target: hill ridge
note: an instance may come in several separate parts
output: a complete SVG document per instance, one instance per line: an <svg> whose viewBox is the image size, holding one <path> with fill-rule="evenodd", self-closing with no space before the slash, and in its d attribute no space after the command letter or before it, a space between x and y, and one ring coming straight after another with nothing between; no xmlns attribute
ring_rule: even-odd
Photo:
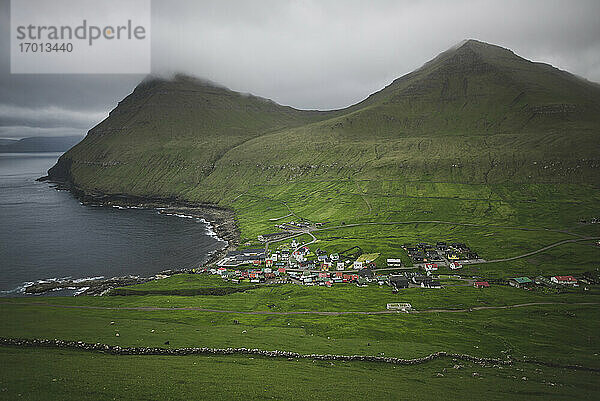
<svg viewBox="0 0 600 401"><path fill-rule="evenodd" d="M148 77L110 113L109 117L92 129L86 139L64 155L49 173L51 178L71 181L85 190L225 203L243 191L249 183L291 183L314 179L346 179L354 176L377 179L391 177L418 180L483 183L520 182L597 182L598 128L600 124L600 89L556 68L526 60L506 48L471 39L461 42L353 106L333 111L298 110L263 98L237 92L211 82L180 74L171 79Z"/></svg>

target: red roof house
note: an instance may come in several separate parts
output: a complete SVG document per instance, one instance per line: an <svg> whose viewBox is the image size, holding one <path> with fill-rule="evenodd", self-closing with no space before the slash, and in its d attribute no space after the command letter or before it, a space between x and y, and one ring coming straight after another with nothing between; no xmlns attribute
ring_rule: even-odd
<svg viewBox="0 0 600 401"><path fill-rule="evenodd" d="M562 284L573 285L577 283L577 279L576 279L572 276L555 276L551 278L551 281L558 284Z"/></svg>

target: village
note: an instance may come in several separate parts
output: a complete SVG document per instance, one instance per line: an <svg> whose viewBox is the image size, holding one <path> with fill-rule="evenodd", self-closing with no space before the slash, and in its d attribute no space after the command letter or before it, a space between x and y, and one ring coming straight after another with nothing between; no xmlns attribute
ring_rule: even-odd
<svg viewBox="0 0 600 401"><path fill-rule="evenodd" d="M218 275L234 284L244 282L259 284L276 284L291 283L307 286L319 286L330 287L341 284L354 284L360 287L365 287L369 285L389 286L394 294L406 288L443 289L441 277L479 288L488 288L492 285L509 285L517 288L530 289L537 287L559 288L578 287L580 283L591 284L584 278L578 279L570 275L547 277L516 277L505 280L487 280L480 277L469 277L458 274L465 265L486 262L477 253L464 243L456 242L446 242L407 244L400 246L405 255L390 255L385 259L378 253L365 253L357 245L338 253L329 253L319 248L312 250L307 246L315 241L301 245L293 237L290 242L285 242L291 230L300 230L306 233L310 224L291 222L276 226L289 231L273 234L259 235L258 240L265 243L265 247L244 249L229 252L213 266L196 269L196 273L205 273ZM269 251L269 243L282 242L276 249ZM438 274L439 268L444 268L449 274Z"/></svg>

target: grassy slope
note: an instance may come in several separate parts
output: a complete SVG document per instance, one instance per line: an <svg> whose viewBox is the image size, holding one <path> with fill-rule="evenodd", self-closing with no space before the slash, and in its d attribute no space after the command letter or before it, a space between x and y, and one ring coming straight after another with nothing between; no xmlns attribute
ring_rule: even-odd
<svg viewBox="0 0 600 401"><path fill-rule="evenodd" d="M532 63L496 46L471 41L439 56L418 70L399 79L355 106L334 112L307 112L281 106L266 100L239 94L182 77L172 81L153 81L141 85L112 112L110 117L94 128L83 142L65 155L55 175L72 160L71 178L84 189L165 197L176 196L187 200L220 202L228 205L252 183L284 183L326 179L360 178L373 180L388 179L481 183L597 182L598 126L600 122L600 88L547 65Z"/></svg>
<svg viewBox="0 0 600 401"><path fill-rule="evenodd" d="M426 365L402 368L369 364L352 364L305 361L270 360L233 357L119 357L104 355L92 355L69 351L0 349L0 357L5 363L7 373L0 398L4 399L6 394L21 394L22 399L66 399L89 400L120 399L208 399L213 400L284 399L295 400L318 399L328 400L401 399L409 400L464 399L464 389L468 388L469 398L492 400L518 399L529 400L554 398L559 399L585 399L598 390L596 374L564 372L557 369L544 369L540 372L529 366L499 370L466 364L462 370L452 369L452 362L442 361ZM448 368L443 378L436 377L444 368ZM472 372L478 372L481 376L473 378ZM553 387L542 381L558 384ZM523 376L528 377L528 381L522 381Z"/></svg>
<svg viewBox="0 0 600 401"><path fill-rule="evenodd" d="M268 100L238 93L188 77L178 76L171 80L154 79L142 83L111 112L109 117L91 130L85 139L62 157L58 166L49 172L59 176L66 174L78 185L90 191L98 190L110 193L122 193L137 195L187 198L186 193L212 172L214 163L227 151L254 137L287 127L299 125L324 117L326 113L301 111L278 105Z"/></svg>
<svg viewBox="0 0 600 401"><path fill-rule="evenodd" d="M415 314L321 316L313 315L256 315L213 313L173 310L149 311L70 309L2 304L0 308L4 317L10 318L0 332L4 336L50 338L91 342L100 342L123 346L163 346L167 340L170 347L241 347L288 350L302 353L377 354L406 358L420 357L436 351L460 352L478 356L501 357L503 351L510 349L514 357L526 356L543 360L600 367L600 361L593 346L598 340L597 328L598 306L551 305L503 310L486 310L467 313L462 312ZM154 297L135 301L140 304L153 305L171 300L180 305L191 300Z"/></svg>
<svg viewBox="0 0 600 401"><path fill-rule="evenodd" d="M597 183L595 155L598 151L597 129L600 122L600 92L596 86L545 65L536 64L520 58L507 50L470 41L462 47L436 58L419 70L397 80L362 103L343 111L341 115L293 129L288 129L255 138L228 152L220 159L214 172L206 181L207 186L192 192L200 197L210 196L210 190L220 188L219 182L230 182L228 189L237 195L251 182L279 183L356 178L370 180L388 179L493 184L511 182L533 183L554 182L577 182Z"/></svg>
<svg viewBox="0 0 600 401"><path fill-rule="evenodd" d="M337 285L331 288L319 287L308 287L291 284L264 287L221 296L202 295L191 297L169 296L145 296L76 297L61 298L63 297L42 298L44 303L63 305L82 305L112 307L132 307L153 306L169 308L193 307L209 309L239 311L245 312L260 311L288 312L295 311L384 311L388 302L409 302L418 310L443 308L448 309L465 309L470 307L493 306L501 306L534 302L548 302L571 303L600 301L598 288L585 292L581 290L560 294L554 293L531 292L506 286L494 286L484 290L475 288L462 281L460 286L449 286L442 291L432 289L408 288L394 295L389 286L370 285L364 289L352 284ZM179 288L180 275L171 279L159 281L153 288L167 289ZM37 298L16 298L11 301L17 304L24 302L28 304L38 302ZM132 289L145 289L147 285L131 286Z"/></svg>
<svg viewBox="0 0 600 401"><path fill-rule="evenodd" d="M169 81L151 81L140 86L113 111L110 117L93 129L83 142L64 155L52 174L67 174L85 190L176 198L200 202L213 202L235 209L244 242L276 229L268 219L284 216L290 207L296 216L332 224L418 220L440 220L462 223L560 229L594 235L593 229L577 226L579 219L599 216L599 201L597 165L600 92L597 86L544 64L529 62L501 48L472 40L435 58L420 69L404 76L355 106L334 112L312 112L300 111L182 77ZM368 227L353 237L346 232L318 234L332 250L369 238L363 245L388 257L390 252L398 252L399 241L460 239L475 247L485 258L514 256L569 236L536 232L528 233L487 228L469 229L447 225L420 227ZM587 258L580 258L573 273L591 268L598 252L586 249ZM518 262L505 273L533 274L544 270ZM558 273L560 264L551 259L547 273Z"/></svg>
<svg viewBox="0 0 600 401"><path fill-rule="evenodd" d="M409 290L401 296L391 294L389 289L342 286L329 289L285 285L272 289L265 288L221 297L130 297L32 298L6 300L13 304L0 303L0 313L6 323L0 329L0 336L58 338L127 346L165 346L254 347L264 349L282 349L305 353L378 354L411 358L442 350L481 356L499 357L508 349L513 356L600 367L595 345L598 339L597 323L599 310L597 306L551 305L504 310L489 310L466 313L395 314L374 316L256 315L209 313L176 310L146 311L47 308L38 303L99 306L216 306L227 309L266 310L272 302L278 310L316 309L321 310L381 308L380 303L397 300L409 301L418 307L500 304L507 302L550 300L562 302L595 301L599 295L584 297L574 294L541 297L511 288L492 288L483 291L471 288L436 291ZM484 368L463 363L465 369L453 370L454 361L448 360L412 367L395 367L376 364L273 360L243 357L117 357L60 350L18 350L2 347L0 357L3 362L2 397L20 393L33 400L39 391L51 398L68 399L126 397L137 399L141 397L181 399L195 391L209 398L245 397L249 399L309 397L314 399L351 398L430 399L464 399L467 394L487 399L530 399L538 397L561 399L593 399L598 393L598 374L520 364L502 369ZM479 372L482 378L474 378L472 372ZM424 387L429 390L425 396L420 389Z"/></svg>
<svg viewBox="0 0 600 401"><path fill-rule="evenodd" d="M475 226L430 223L356 227L316 232L318 247L335 252L359 244L366 253L381 252L380 260L400 254L404 242L462 240L487 259L514 256L578 234L600 235L597 226L578 225L579 219L599 216L596 166L599 92L596 87L548 66L530 63L500 49L473 42L445 53L352 108L332 113L301 112L219 89L192 85L185 79L151 88L140 87L79 145L65 155L55 174L70 172L76 183L87 190L216 202L235 209L244 241L254 241L258 234L276 230L268 219L286 216L291 208L296 217L329 222L328 226L354 223L432 220L479 224ZM172 346L251 346L311 352L374 353L412 357L443 349L493 357L510 347L518 355L598 366L598 307L548 306L467 313L367 316L262 316L173 311L128 311L60 309L2 304L0 310L4 325L0 335L60 338L125 345L161 345L169 339ZM43 388L58 397L73 398L87 384L91 399L142 393L133 381L148 383L149 398L181 398L204 391L207 397L290 398L377 398L483 398L487 399L598 398L597 375L543 368L545 380L561 383L553 388L542 383L527 366L487 372L475 380L471 370L445 373L450 380L433 377L451 362L404 369L352 364L332 367L309 362L267 361L244 358L120 358L61 351L3 349L2 361L9 366L2 383L11 395L23 388L31 394ZM578 302L597 299L597 293L544 295L495 286L484 292L468 287L449 287L441 291L409 290L393 296L387 288L339 286L330 289L283 286L221 296L176 297L42 298L10 301L116 306L194 306L206 308L246 310L381 310L386 302L407 301L419 308L498 305L545 300ZM600 248L581 243L565 245L525 259L469 267L464 273L495 277L582 272L596 267ZM151 285L190 288L204 283L162 281ZM56 359L59 379L50 385L49 361ZM26 373L42 378L38 382L25 379ZM536 231L513 230L505 227L528 227ZM72 380L78 372L84 373L82 382ZM227 381L216 365L230 372ZM260 380L264 371L273 379ZM97 375L85 375L91 368Z"/></svg>

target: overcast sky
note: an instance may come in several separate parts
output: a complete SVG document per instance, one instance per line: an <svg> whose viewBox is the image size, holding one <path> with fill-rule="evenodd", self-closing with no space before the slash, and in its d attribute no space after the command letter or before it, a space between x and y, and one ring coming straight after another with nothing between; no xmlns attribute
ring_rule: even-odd
<svg viewBox="0 0 600 401"><path fill-rule="evenodd" d="M220 83L232 89L273 99L279 103L303 109L331 109L345 107L361 100L465 38L473 38L510 48L521 56L536 61L543 61L596 82L600 82L600 0L484 1L455 0L451 1L319 0L308 1L152 0L152 69L154 73L184 72ZM138 75L10 75L9 41L10 29L10 0L0 0L0 137L16 138L35 135L85 134L87 130L104 118L117 102L127 95L143 77Z"/></svg>

